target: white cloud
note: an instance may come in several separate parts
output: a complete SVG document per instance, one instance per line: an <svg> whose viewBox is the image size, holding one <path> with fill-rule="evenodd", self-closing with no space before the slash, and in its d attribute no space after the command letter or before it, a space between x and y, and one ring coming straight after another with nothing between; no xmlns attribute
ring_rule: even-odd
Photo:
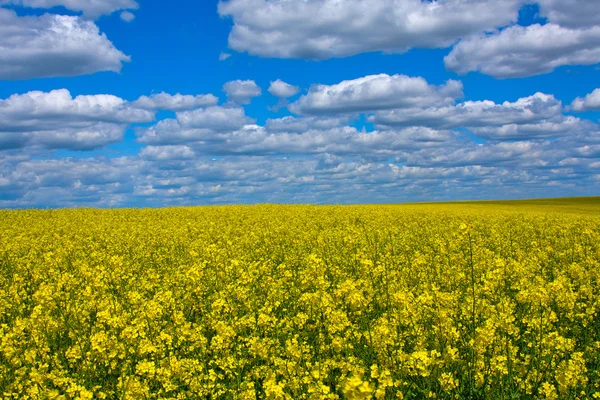
<svg viewBox="0 0 600 400"><path fill-rule="evenodd" d="M361 132L350 126L327 126L329 122L312 118L307 121L296 121L301 124L305 122L307 129L301 131L289 118L277 121L271 120L266 127L247 123L234 129L207 129L205 123L194 127L184 126L173 120L163 120L150 128L137 130L140 142L151 145L185 145L194 149L197 154L208 155L259 155L314 154L326 153L333 154L352 154L368 157L380 155L392 156L405 151L443 146L450 148L457 134L447 131L438 131L428 128L411 128L370 132ZM283 122L283 126L278 126L277 122ZM275 130L269 129L275 125ZM315 128L321 124L321 128Z"/></svg>
<svg viewBox="0 0 600 400"><path fill-rule="evenodd" d="M298 86L291 85L279 79L275 81L271 81L270 86L268 90L272 95L281 99L286 99L295 95L301 90Z"/></svg>
<svg viewBox="0 0 600 400"><path fill-rule="evenodd" d="M526 77L550 72L558 67L568 65L592 65L600 62L600 17L597 0L539 0L531 2L524 0L438 0L434 1L410 0L220 0L218 8L220 15L231 17L234 24L229 37L229 47L235 50L265 57L319 59L348 56L368 52L400 53L415 48L444 48L454 46L453 50L445 59L447 68L461 74L477 71L499 78ZM540 15L549 21L546 25L535 24L527 27L516 25L519 8L530 3L540 5Z"/></svg>
<svg viewBox="0 0 600 400"><path fill-rule="evenodd" d="M0 130L0 155L2 151L22 148L26 145L29 140L27 136L21 133L13 132L4 132Z"/></svg>
<svg viewBox="0 0 600 400"><path fill-rule="evenodd" d="M479 137L492 140L521 140L562 137L598 130L596 125L588 121L584 121L574 117L568 117L556 118L556 121L544 121L539 123L525 124L509 124L496 127L478 127L470 129Z"/></svg>
<svg viewBox="0 0 600 400"><path fill-rule="evenodd" d="M0 99L0 148L21 147L27 145L56 149L88 150L120 141L127 126L136 122L149 122L154 120L154 113L134 107L121 98L110 95L83 95L73 98L67 89L48 92L35 91L24 94L15 94L4 100Z"/></svg>
<svg viewBox="0 0 600 400"><path fill-rule="evenodd" d="M86 159L82 160L72 159L4 161L0 160L0 165L11 168L7 175L10 182L8 190L13 205L40 205L44 204L66 206L80 204L96 205L105 207L115 205L122 199L132 193L133 187L130 183L133 177L138 177L140 172L140 163L121 158L109 160L103 159ZM7 205L3 204L0 198L0 205Z"/></svg>
<svg viewBox="0 0 600 400"><path fill-rule="evenodd" d="M163 92L149 96L141 96L139 99L132 103L132 106L144 109L153 110L160 110L181 111L190 110L198 107L202 107L214 105L218 104L218 98L212 94L192 95L183 95L179 93L173 95Z"/></svg>
<svg viewBox="0 0 600 400"><path fill-rule="evenodd" d="M381 155L392 156L402 152L433 147L446 146L450 147L454 135L448 132L441 132L426 128L410 128L398 131L366 132L360 132L352 127L340 127L327 130L311 130L299 134L293 133L270 133L261 127L253 126L247 126L241 130L230 133L214 139L218 140L212 145L204 143L197 150L206 154L255 154L259 155L272 154L276 155L299 154L317 154L322 153L344 155L360 155L366 157Z"/></svg>
<svg viewBox="0 0 600 400"><path fill-rule="evenodd" d="M286 116L286 117L275 119L268 119L266 123L267 129L271 132L292 132L301 133L310 130L323 130L348 125L349 119L345 117L306 117L298 118L291 116Z"/></svg>
<svg viewBox="0 0 600 400"><path fill-rule="evenodd" d="M103 71L121 72L122 63L130 61L130 57L118 50L106 37L93 22L84 20L79 17L46 14L41 16L30 16L18 17L14 11L0 8L0 79L25 79L45 77L85 75Z"/></svg>
<svg viewBox="0 0 600 400"><path fill-rule="evenodd" d="M229 148L235 154L315 154L322 153L342 155L359 155L364 157L381 156L394 156L404 152L443 146L451 148L456 135L447 131L438 131L427 128L410 128L399 130L361 132L352 127L345 126L324 130L310 130L299 134L293 133L281 133L275 134L260 130L256 130L254 137L246 132L238 132L224 140L224 145L218 145L217 150Z"/></svg>
<svg viewBox="0 0 600 400"><path fill-rule="evenodd" d="M230 58L231 56L231 54L223 52L221 52L219 56L219 61L224 61Z"/></svg>
<svg viewBox="0 0 600 400"><path fill-rule="evenodd" d="M126 125L102 123L97 123L79 128L67 128L51 130L26 132L22 134L28 141L24 144L31 145L40 146L47 149L64 149L82 151L91 150L122 141Z"/></svg>
<svg viewBox="0 0 600 400"><path fill-rule="evenodd" d="M78 127L80 123L98 122L117 123L149 122L154 119L154 113L137 108L119 97L105 94L95 95L83 95L72 97L69 91L65 89L48 92L34 91L23 94L15 94L4 100L0 100L0 131L15 130L45 130L61 128L65 126Z"/></svg>
<svg viewBox="0 0 600 400"><path fill-rule="evenodd" d="M419 107L453 104L456 98L462 97L462 82L450 80L444 85L437 86L431 85L424 79L420 77L410 77L403 75L395 75L379 74L341 82L334 85L313 85L308 93L289 106L292 112L300 114L320 114L365 112L385 109Z"/></svg>
<svg viewBox="0 0 600 400"><path fill-rule="evenodd" d="M144 148L140 152L139 157L143 159L153 160L157 161L174 160L180 160L193 159L195 156L195 154L191 148L187 146L183 145L169 145L165 146L148 146Z"/></svg>
<svg viewBox="0 0 600 400"><path fill-rule="evenodd" d="M229 46L234 50L267 57L320 59L348 56L364 52L381 51L390 53L407 51L411 48L441 48L449 46L461 37L503 26L516 21L522 0L448 0L432 2L417 0L230 0L219 2L218 11L221 16L231 16L234 24L229 37Z"/></svg>
<svg viewBox="0 0 600 400"><path fill-rule="evenodd" d="M228 99L233 103L242 105L250 103L252 99L261 95L262 91L260 87L252 80L236 80L225 83L223 87L223 91L227 94Z"/></svg>
<svg viewBox="0 0 600 400"><path fill-rule="evenodd" d="M198 141L207 136L213 135L213 131L207 128L205 129L189 129L183 128L177 120L173 119L166 119L160 121L155 125L148 128L140 128L136 129L136 134L139 142L148 145L156 146L177 145L184 143L194 142Z"/></svg>
<svg viewBox="0 0 600 400"><path fill-rule="evenodd" d="M448 150L444 148L436 149L426 152L422 151L411 156L405 161L408 165L424 167L462 167L466 166L503 167L544 167L548 166L547 155L543 144L532 142L500 142L502 143L482 144L466 143L459 147Z"/></svg>
<svg viewBox="0 0 600 400"><path fill-rule="evenodd" d="M589 27L589 26L600 25L600 13L598 13L598 0L537 0L540 6L540 12L541 16L546 17L548 21L562 26L574 28Z"/></svg>
<svg viewBox="0 0 600 400"><path fill-rule="evenodd" d="M587 94L584 98L578 97L573 101L571 105L571 110L581 112L585 111L600 110L600 88L595 90L591 93Z"/></svg>
<svg viewBox="0 0 600 400"><path fill-rule="evenodd" d="M177 121L183 126L187 128L192 128L207 129L215 131L221 131L238 129L247 124L252 124L254 120L245 115L244 109L240 107L233 107L214 106L206 108L177 113Z"/></svg>
<svg viewBox="0 0 600 400"><path fill-rule="evenodd" d="M128 9L138 9L138 3L134 0L0 0L0 5L6 4L34 8L48 9L57 6L62 6L70 10L81 12L87 17L96 18L102 15L107 15L119 10Z"/></svg>
<svg viewBox="0 0 600 400"><path fill-rule="evenodd" d="M246 125L254 124L254 120L245 115L243 108L237 107L231 107L213 106L206 108L198 109L191 111L177 112L177 119L165 119L148 128L138 128L136 132L139 142L150 145L172 145L209 140L220 133L235 131L241 129Z"/></svg>
<svg viewBox="0 0 600 400"><path fill-rule="evenodd" d="M461 40L444 59L447 68L460 74L476 71L498 78L509 78L524 77L547 73L561 66L572 65L592 65L600 62L600 25L587 28L569 28L550 23L545 25L536 24L525 27L515 25L490 35L481 35Z"/></svg>
<svg viewBox="0 0 600 400"><path fill-rule="evenodd" d="M515 102L505 102L498 105L492 101L467 101L454 106L427 108L415 108L380 111L368 119L378 125L397 126L427 126L439 129L452 129L462 127L495 127L513 124L533 124L548 120L562 119L562 104L554 96L540 93L519 99Z"/></svg>
<svg viewBox="0 0 600 400"><path fill-rule="evenodd" d="M123 21L128 22L132 22L135 18L135 14L134 14L131 12L127 11L123 11L122 13L121 11L120 17Z"/></svg>

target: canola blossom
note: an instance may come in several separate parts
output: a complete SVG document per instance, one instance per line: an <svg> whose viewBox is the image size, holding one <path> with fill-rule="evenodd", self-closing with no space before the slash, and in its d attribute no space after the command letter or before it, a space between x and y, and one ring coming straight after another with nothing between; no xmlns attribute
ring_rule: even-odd
<svg viewBox="0 0 600 400"><path fill-rule="evenodd" d="M600 202L597 198L543 202L352 206L297 206L277 205L106 210L89 209L0 211L0 399L569 399L600 399Z"/></svg>

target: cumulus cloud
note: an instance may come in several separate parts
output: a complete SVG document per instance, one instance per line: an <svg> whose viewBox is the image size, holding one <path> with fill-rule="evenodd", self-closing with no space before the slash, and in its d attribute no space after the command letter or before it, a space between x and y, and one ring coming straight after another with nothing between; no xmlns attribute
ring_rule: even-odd
<svg viewBox="0 0 600 400"><path fill-rule="evenodd" d="M140 151L139 157L143 159L153 160L157 161L174 160L182 160L193 159L195 156L195 154L191 148L187 146L183 145L169 145L165 146L148 146L144 148Z"/></svg>
<svg viewBox="0 0 600 400"><path fill-rule="evenodd" d="M148 128L137 128L136 131L137 140L141 143L154 146L177 145L199 141L215 133L208 128L201 129L185 128L175 119L166 119L160 121L155 125Z"/></svg>
<svg viewBox="0 0 600 400"><path fill-rule="evenodd" d="M41 16L29 16L19 17L14 11L0 8L0 79L14 80L46 77L83 75L104 71L120 72L124 62L130 61L130 57L118 50L107 38L92 21L87 21L78 17L46 14Z"/></svg>
<svg viewBox="0 0 600 400"><path fill-rule="evenodd" d="M454 106L403 109L380 111L368 119L378 125L391 126L426 126L439 129L452 129L462 127L479 127L500 126L514 124L532 124L556 118L562 118L562 103L553 96L541 93L537 93L531 96L521 98L514 102L506 102L498 104L492 101L467 101Z"/></svg>
<svg viewBox="0 0 600 400"><path fill-rule="evenodd" d="M219 61L224 61L231 57L231 54L223 52L221 52L219 56Z"/></svg>
<svg viewBox="0 0 600 400"><path fill-rule="evenodd" d="M287 99L295 95L300 91L299 87L291 85L278 79L275 81L271 81L270 86L268 90L272 95L279 98L278 103L273 107L270 108L275 111L276 111L283 107L287 106L288 102Z"/></svg>
<svg viewBox="0 0 600 400"><path fill-rule="evenodd" d="M271 81L270 86L268 90L272 95L281 99L286 99L295 95L301 90L298 86L291 85L279 79L275 81Z"/></svg>
<svg viewBox="0 0 600 400"><path fill-rule="evenodd" d="M223 91L227 94L229 101L233 103L242 105L249 104L253 98L260 96L262 92L261 88L252 80L236 80L225 83L223 87Z"/></svg>
<svg viewBox="0 0 600 400"><path fill-rule="evenodd" d="M3 160L0 155L0 166L8 169L6 176L9 182L7 189L11 197L4 201L0 200L0 206L22 206L26 205L37 206L51 205L63 207L83 204L108 207L119 204L123 199L131 195L135 188L131 183L133 177L139 177L141 163L123 158L109 160L105 159L70 159L36 160L29 159L13 160L9 157Z"/></svg>
<svg viewBox="0 0 600 400"><path fill-rule="evenodd" d="M163 92L149 96L141 96L139 99L132 103L132 106L149 110L159 110L182 111L194 109L194 108L215 105L218 103L218 98L212 94L190 95L183 95L179 93L173 95Z"/></svg>
<svg viewBox="0 0 600 400"><path fill-rule="evenodd" d="M148 128L140 128L136 129L136 135L140 143L156 146L175 145L198 140L199 135L195 130L188 131L184 131L179 123L174 119L167 119L159 121L157 124ZM203 134L202 130L199 134Z"/></svg>
<svg viewBox="0 0 600 400"><path fill-rule="evenodd" d="M237 133L234 138L227 138L225 143L230 146L234 153L250 154L257 153L265 150L273 154L316 154L321 153L341 155L358 155L369 158L375 156L381 156L392 157L404 152L444 146L448 148L453 146L456 135L447 131L438 131L427 128L409 128L401 130L362 132L353 127L336 127L328 130L311 130L299 134L291 133L283 133L275 134L262 130L256 130L253 137L243 133ZM228 146L218 146L219 150Z"/></svg>
<svg viewBox="0 0 600 400"><path fill-rule="evenodd" d="M218 11L221 16L232 17L234 25L229 37L229 46L234 50L267 57L323 59L334 57L343 57L365 52L382 51L388 53L404 52L412 48L433 48L448 47L461 37L507 25L517 19L522 0L493 1L489 0L448 0L432 2L417 0L269 0L230 0L219 2Z"/></svg>
<svg viewBox="0 0 600 400"><path fill-rule="evenodd" d="M132 13L128 11L123 11L122 13L121 11L120 17L123 21L128 22L132 22L135 18L135 14Z"/></svg>
<svg viewBox="0 0 600 400"><path fill-rule="evenodd" d="M193 148L197 154L206 155L296 155L323 154L360 155L365 157L382 156L395 156L402 152L441 146L452 147L456 134L448 131L438 131L428 128L409 128L401 130L393 130L369 132L362 132L353 127L337 127L325 130L309 130L301 133L289 132L271 132L264 127L256 125L246 125L236 131L210 132L198 130L187 130L175 125L166 126L160 123L160 127L152 132L162 131L163 141L170 133L171 143L175 143L175 137L187 146ZM161 142L150 140L157 137L146 134L142 139L147 143L156 144Z"/></svg>
<svg viewBox="0 0 600 400"><path fill-rule="evenodd" d="M581 112L585 111L600 110L600 88L588 94L584 98L578 97L573 101L571 105L571 110Z"/></svg>
<svg viewBox="0 0 600 400"><path fill-rule="evenodd" d="M544 158L543 145L533 142L505 142L489 144L477 144L470 142L466 142L460 148L455 148L450 151L446 149L434 149L428 152L418 152L411 155L404 162L410 166L448 167L481 166L487 167L532 166L532 163L537 163Z"/></svg>
<svg viewBox="0 0 600 400"><path fill-rule="evenodd" d="M244 125L248 124L252 124L254 120L245 115L244 109L239 107L213 106L207 108L177 113L177 121L182 125L188 128L194 128L207 129L215 131L222 131L238 129Z"/></svg>
<svg viewBox="0 0 600 400"><path fill-rule="evenodd" d="M460 74L476 71L498 78L512 78L532 76L550 72L561 66L572 65L592 65L600 62L600 26L594 26L587 28L569 28L549 23L544 25L536 24L525 27L516 25L495 33L471 37L460 41L444 59L447 68Z"/></svg>
<svg viewBox="0 0 600 400"><path fill-rule="evenodd" d="M83 95L72 97L69 91L64 89L48 92L34 91L23 94L15 94L6 99L0 101L0 130L4 131L11 130L44 130L60 128L66 126L78 127L80 123L96 122L119 123L150 122L154 119L154 113L137 108L119 97L107 94L93 95Z"/></svg>
<svg viewBox="0 0 600 400"><path fill-rule="evenodd" d="M89 126L78 128L67 128L52 130L26 132L22 134L27 138L26 144L36 145L50 150L63 149L81 151L86 151L95 149L122 141L126 126L117 124L97 123Z"/></svg>
<svg viewBox="0 0 600 400"><path fill-rule="evenodd" d="M342 82L332 85L313 85L308 93L289 106L292 112L300 114L322 114L341 113L364 112L396 108L423 107L453 104L456 98L462 97L462 82L451 80L440 86L431 85L424 79L420 77L410 77L403 75L395 75L379 74Z"/></svg>
<svg viewBox="0 0 600 400"><path fill-rule="evenodd" d="M292 132L301 133L310 130L324 130L345 125L349 123L349 118L345 117L305 117L299 118L292 116L286 116L286 117L274 119L268 119L266 123L267 129L272 132Z"/></svg>
<svg viewBox="0 0 600 400"><path fill-rule="evenodd" d="M220 133L235 131L254 123L253 119L245 115L243 108L237 107L214 106L190 111L180 112L176 114L177 119L165 119L148 128L138 128L136 132L139 142L150 145L174 145L200 141L209 139Z"/></svg>
<svg viewBox="0 0 600 400"><path fill-rule="evenodd" d="M555 121L545 121L537 123L527 124L509 124L496 127L492 126L471 128L472 132L479 137L491 140L522 140L563 137L580 134L585 132L589 132L599 129L596 125L588 121L584 121L578 118L568 117L555 118Z"/></svg>
<svg viewBox="0 0 600 400"><path fill-rule="evenodd" d="M33 8L39 8L48 9L57 6L62 6L70 10L81 12L87 17L92 18L96 18L102 15L107 15L119 10L128 9L137 9L139 5L135 0L49 0L0 0L0 5L14 5Z"/></svg>
<svg viewBox="0 0 600 400"><path fill-rule="evenodd" d="M540 7L540 12L541 16L546 17L548 21L562 26L574 28L588 27L596 25L600 25L600 16L598 12L598 2L595 0L537 0Z"/></svg>
<svg viewBox="0 0 600 400"><path fill-rule="evenodd" d="M21 133L11 132L4 132L0 131L0 155L2 151L16 149L21 148L25 146L29 140L27 136Z"/></svg>
<svg viewBox="0 0 600 400"><path fill-rule="evenodd" d="M67 89L48 92L35 91L24 94L15 94L4 100L0 99L0 149L30 145L54 149L88 150L120 141L127 126L132 123L141 122L150 122L154 120L154 113L133 106L121 98L110 95L81 95L73 98Z"/></svg>

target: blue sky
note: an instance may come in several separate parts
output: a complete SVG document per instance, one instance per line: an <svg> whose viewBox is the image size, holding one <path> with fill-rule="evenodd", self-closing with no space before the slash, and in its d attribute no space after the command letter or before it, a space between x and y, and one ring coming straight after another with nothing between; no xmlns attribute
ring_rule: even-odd
<svg viewBox="0 0 600 400"><path fill-rule="evenodd" d="M0 0L0 157L0 207L145 206L279 202L290 203L389 203L417 201L599 195L600 173L600 83L600 23L593 0L505 0L443 0L423 2L419 0L284 0L172 1L168 3L139 0Z"/></svg>

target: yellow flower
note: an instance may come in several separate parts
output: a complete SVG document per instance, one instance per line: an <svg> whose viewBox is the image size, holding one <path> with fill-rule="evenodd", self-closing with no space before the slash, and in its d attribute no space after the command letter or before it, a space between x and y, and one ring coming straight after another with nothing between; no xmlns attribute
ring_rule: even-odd
<svg viewBox="0 0 600 400"><path fill-rule="evenodd" d="M558 395L555 386L547 382L546 382L541 385L540 393L543 395L545 399L549 400L553 400L558 399Z"/></svg>
<svg viewBox="0 0 600 400"><path fill-rule="evenodd" d="M458 386L458 381L454 378L452 374L448 373L442 373L439 379L438 379L442 388L445 392L451 392L455 390Z"/></svg>
<svg viewBox="0 0 600 400"><path fill-rule="evenodd" d="M368 381L363 381L361 377L355 374L351 378L347 379L343 387L343 393L346 398L350 400L369 399L372 395L374 391L372 387Z"/></svg>

